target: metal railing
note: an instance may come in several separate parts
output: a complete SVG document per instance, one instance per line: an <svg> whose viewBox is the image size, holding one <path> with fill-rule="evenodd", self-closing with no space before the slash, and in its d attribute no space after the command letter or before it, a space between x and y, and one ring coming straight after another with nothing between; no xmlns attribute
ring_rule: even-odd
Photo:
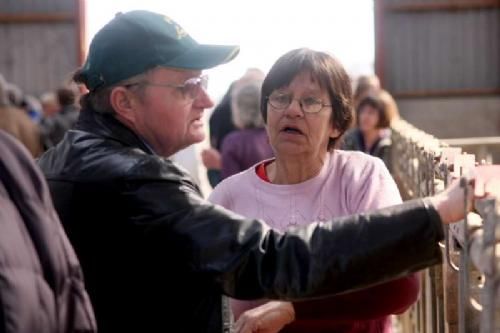
<svg viewBox="0 0 500 333"><path fill-rule="evenodd" d="M421 272L421 297L411 310L401 317L404 333L487 333L500 332L500 308L496 302L499 291L500 273L500 247L497 251L500 240L500 202L492 197L475 201L476 213L445 230L445 241L441 244L443 252L443 263ZM466 192L466 175L476 164L474 155L462 153L461 148L451 148L445 143L401 120L393 124L392 171L404 199L409 199L432 195L441 191L447 187L453 177L461 178L462 186ZM494 171L500 172L499 166L489 166Z"/></svg>

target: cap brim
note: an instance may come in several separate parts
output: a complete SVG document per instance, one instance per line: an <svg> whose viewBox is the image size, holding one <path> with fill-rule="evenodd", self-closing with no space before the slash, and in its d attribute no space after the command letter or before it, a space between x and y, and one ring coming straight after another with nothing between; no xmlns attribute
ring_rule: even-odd
<svg viewBox="0 0 500 333"><path fill-rule="evenodd" d="M199 44L178 57L169 61L162 66L186 69L192 69L199 70L208 69L229 62L237 56L239 52L239 46L215 45L207 45Z"/></svg>

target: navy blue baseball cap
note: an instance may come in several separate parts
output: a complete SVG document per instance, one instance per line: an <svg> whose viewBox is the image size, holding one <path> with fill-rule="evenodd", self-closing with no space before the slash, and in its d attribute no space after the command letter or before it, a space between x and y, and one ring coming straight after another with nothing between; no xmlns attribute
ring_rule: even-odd
<svg viewBox="0 0 500 333"><path fill-rule="evenodd" d="M109 86L158 66L182 69L197 70L207 69L231 61L239 52L239 46L199 44L178 24L167 16L148 11L140 10L126 13L119 13L95 35L91 43L88 56L85 63L78 73L77 81L84 83L91 92Z"/></svg>

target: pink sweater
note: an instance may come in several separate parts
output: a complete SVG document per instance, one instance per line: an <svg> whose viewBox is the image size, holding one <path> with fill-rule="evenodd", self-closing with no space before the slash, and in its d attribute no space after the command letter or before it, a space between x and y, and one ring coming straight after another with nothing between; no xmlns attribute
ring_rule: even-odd
<svg viewBox="0 0 500 333"><path fill-rule="evenodd" d="M258 177L254 167L226 179L217 186L212 193L209 200L244 216L262 219L274 228L283 231L292 226L306 225L314 221L325 221L332 218L364 212L400 203L401 199L397 186L381 160L363 153L337 150L329 154L319 174L313 178L302 183L289 185L278 185L267 182ZM319 325L321 329L308 330L308 332L390 332L390 322L387 316L393 313L402 313L418 298L418 280L414 275L361 291L328 298L320 301L299 302L294 304L297 312L297 321L293 325L304 328L304 324L311 329ZM232 305L236 318L244 311L263 303L263 301L241 301L233 300Z"/></svg>

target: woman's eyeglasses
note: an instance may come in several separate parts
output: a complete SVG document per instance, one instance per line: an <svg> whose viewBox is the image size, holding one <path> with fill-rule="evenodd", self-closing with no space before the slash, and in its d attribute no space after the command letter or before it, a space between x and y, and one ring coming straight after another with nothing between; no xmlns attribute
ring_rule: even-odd
<svg viewBox="0 0 500 333"><path fill-rule="evenodd" d="M304 97L297 100L301 108L304 113L317 113L321 111L325 107L330 107L333 105L324 103L321 99L313 97ZM284 110L290 106L294 99L292 94L287 93L276 92L267 97L268 102L275 110Z"/></svg>

